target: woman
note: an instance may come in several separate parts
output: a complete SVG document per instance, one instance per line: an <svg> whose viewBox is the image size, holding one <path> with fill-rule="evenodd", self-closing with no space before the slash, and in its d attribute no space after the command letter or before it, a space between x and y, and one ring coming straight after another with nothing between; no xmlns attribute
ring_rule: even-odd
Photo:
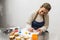
<svg viewBox="0 0 60 40"><path fill-rule="evenodd" d="M27 22L27 26L29 31L32 32L34 31L32 30L36 30L36 31L41 33L46 31L48 27L49 23L49 19L48 12L50 11L51 7L52 6L48 3L44 3L39 9L38 11L32 14L32 15Z"/></svg>

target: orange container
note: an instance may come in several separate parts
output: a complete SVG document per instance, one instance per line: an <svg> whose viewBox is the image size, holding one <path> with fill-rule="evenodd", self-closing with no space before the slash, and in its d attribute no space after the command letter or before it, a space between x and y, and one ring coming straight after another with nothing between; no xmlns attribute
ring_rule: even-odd
<svg viewBox="0 0 60 40"><path fill-rule="evenodd" d="M32 40L38 40L38 34L32 34Z"/></svg>

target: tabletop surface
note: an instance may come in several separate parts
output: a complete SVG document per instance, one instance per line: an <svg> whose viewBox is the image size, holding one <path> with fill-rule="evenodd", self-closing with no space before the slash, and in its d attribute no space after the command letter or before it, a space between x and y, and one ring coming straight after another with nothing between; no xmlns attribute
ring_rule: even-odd
<svg viewBox="0 0 60 40"><path fill-rule="evenodd" d="M9 40L9 35L4 33L0 30L0 40ZM48 40L48 38L49 34L47 33L46 32L45 36L41 35L39 36L39 40Z"/></svg>

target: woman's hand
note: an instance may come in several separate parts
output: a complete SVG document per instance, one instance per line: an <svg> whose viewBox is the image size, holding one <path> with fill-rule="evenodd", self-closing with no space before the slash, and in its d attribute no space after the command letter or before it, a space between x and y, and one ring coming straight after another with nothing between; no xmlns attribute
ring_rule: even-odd
<svg viewBox="0 0 60 40"><path fill-rule="evenodd" d="M36 31L40 33L41 35L43 31L42 31L39 27Z"/></svg>
<svg viewBox="0 0 60 40"><path fill-rule="evenodd" d="M31 27L32 28L28 28L28 31L33 32L33 28Z"/></svg>

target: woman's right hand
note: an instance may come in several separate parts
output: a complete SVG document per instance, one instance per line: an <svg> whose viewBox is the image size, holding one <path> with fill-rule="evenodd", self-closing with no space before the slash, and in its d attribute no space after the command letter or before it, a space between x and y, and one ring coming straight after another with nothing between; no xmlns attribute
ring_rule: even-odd
<svg viewBox="0 0 60 40"><path fill-rule="evenodd" d="M33 32L33 28L31 27L32 28L28 28L28 31Z"/></svg>

